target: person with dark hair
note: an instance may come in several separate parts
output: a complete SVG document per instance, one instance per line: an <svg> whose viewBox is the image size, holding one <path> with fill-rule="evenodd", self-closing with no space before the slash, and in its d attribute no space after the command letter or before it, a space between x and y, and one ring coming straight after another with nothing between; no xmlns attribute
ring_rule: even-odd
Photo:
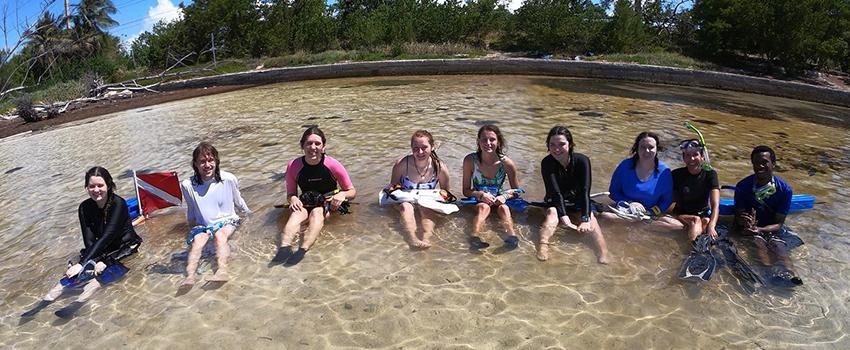
<svg viewBox="0 0 850 350"><path fill-rule="evenodd" d="M704 167L705 155L705 146L698 140L685 140L680 146L683 161L686 166L672 170L673 186L673 200L676 204L672 212L683 225L691 241L695 240L701 234L706 233L713 239L717 238L716 226L719 216L720 189L718 177L716 170Z"/></svg>
<svg viewBox="0 0 850 350"><path fill-rule="evenodd" d="M510 190L520 189L515 166L513 161L505 155L504 150L506 146L504 138L497 126L488 124L483 126L478 130L477 139L477 151L466 156L463 161L463 195L467 197L474 197L479 201L476 205L477 213L473 220L473 227L470 233L469 241L471 250L477 250L485 248L490 245L480 239L479 234L485 221L492 209L496 210L506 234L504 241L504 247L509 250L517 248L519 240L516 234L510 210L505 201L514 195ZM506 178L512 188L506 191L502 188Z"/></svg>
<svg viewBox="0 0 850 350"><path fill-rule="evenodd" d="M192 165L195 175L181 182L181 191L187 207L187 221L192 227L187 238L187 243L190 247L187 262L187 276L180 284L180 288L191 288L195 283L195 275L204 246L211 240L215 241L217 264L217 272L206 281L215 282L225 282L229 280L227 265L230 252L228 240L239 225L241 219L236 213L237 207L243 214L250 214L251 212L241 195L237 177L229 172L220 170L220 160L218 150L208 142L202 142L193 150Z"/></svg>
<svg viewBox="0 0 850 350"><path fill-rule="evenodd" d="M792 187L780 177L774 174L776 159L775 152L768 146L761 145L754 148L751 154L751 158L754 174L746 177L736 184L734 197L736 225L743 233L753 235L760 261L766 266L774 266L774 278L795 285L803 284L802 279L797 276L793 269L793 265L788 252L789 247L784 237L789 233L785 223L786 216L789 212L793 194ZM776 259L771 259L771 251Z"/></svg>
<svg viewBox="0 0 850 350"><path fill-rule="evenodd" d="M86 172L84 185L89 197L79 205L78 211L84 247L80 252L78 263L70 264L65 273L65 277L46 294L37 306L23 314L22 317L31 317L55 300L67 289L82 288L83 292L79 296L76 301L54 313L61 318L70 318L102 285L121 279L128 270L119 261L137 252L142 241L133 228L126 201L115 193L115 185L111 176L105 168L93 167Z"/></svg>
<svg viewBox="0 0 850 350"><path fill-rule="evenodd" d="M412 153L401 158L394 164L390 181L390 185L398 185L403 190L419 190L440 188L446 191L450 190L449 174L447 168L437 155L434 149L434 138L427 130L417 130L412 136L410 142ZM409 245L411 249L428 249L431 245L430 238L435 227L434 219L436 214L434 210L408 202L403 202L398 205L405 232L405 240ZM417 227L415 215L416 207L419 207L422 225L421 235L417 236Z"/></svg>
<svg viewBox="0 0 850 350"><path fill-rule="evenodd" d="M621 217L625 218L635 216L629 220L644 220L648 218L662 225L676 227L682 227L679 223L671 217L664 215L668 210L672 202L672 177L670 168L658 159L657 154L661 145L658 135L652 132L642 132L637 136L631 149L631 156L621 162L613 173L609 187L609 197L614 201L616 206L611 209L622 213L623 209L628 212L628 216L605 213L606 217Z"/></svg>
<svg viewBox="0 0 850 350"><path fill-rule="evenodd" d="M337 160L325 154L326 137L320 128L313 126L305 130L300 140L300 145L305 155L294 159L287 164L286 181L287 196L291 213L280 239L280 245L270 265L283 264L290 266L298 264L316 241L325 221L331 213L345 207L344 202L355 197L356 191L344 166ZM294 253L291 244L305 221L309 223L298 248Z"/></svg>
<svg viewBox="0 0 850 350"><path fill-rule="evenodd" d="M549 260L549 239L554 233L559 222L565 226L572 228L582 234L590 234L596 247L597 261L605 265L609 262L607 246L600 227L591 209L590 193L592 181L590 159L584 155L573 151L575 146L571 133L565 126L554 126L545 139L549 153L541 162L541 172L546 190L544 201L547 207L545 220L541 229L539 241L537 247L537 258L541 261ZM572 223L571 217L579 222L578 226Z"/></svg>

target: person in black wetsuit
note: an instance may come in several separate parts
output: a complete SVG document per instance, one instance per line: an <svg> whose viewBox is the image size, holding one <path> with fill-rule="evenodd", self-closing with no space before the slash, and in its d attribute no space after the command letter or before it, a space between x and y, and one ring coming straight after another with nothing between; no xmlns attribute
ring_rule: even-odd
<svg viewBox="0 0 850 350"><path fill-rule="evenodd" d="M695 240L701 233L707 233L712 239L717 238L717 233L715 229L719 216L719 210L720 190L718 177L715 170L704 168L704 146L697 140L686 140L680 146L682 153L682 159L686 166L673 170L672 174L673 182L673 199L675 206L673 213L678 220L682 223L691 241Z"/></svg>
<svg viewBox="0 0 850 350"><path fill-rule="evenodd" d="M559 222L583 234L590 234L596 247L597 261L603 264L607 264L609 260L607 246L600 227L591 209L590 193L591 183L591 172L590 161L585 155L573 152L575 146L571 133L565 126L555 126L550 131L547 137L547 146L549 153L541 162L541 171L546 190L545 201L547 205L545 220L540 232L540 237L537 247L537 258L542 261L549 260L549 240L557 227ZM578 226L573 224L571 220L578 220Z"/></svg>
<svg viewBox="0 0 850 350"><path fill-rule="evenodd" d="M80 287L84 289L75 302L55 312L58 317L70 318L91 296L104 283L115 280L123 276L127 269L121 265L120 260L135 253L142 241L133 228L126 201L121 197L114 193L115 185L109 172L101 167L93 167L85 173L85 188L90 197L80 204L78 211L84 245L77 264L70 265L64 274L66 283L73 282L73 287ZM37 306L23 314L22 317L31 317L58 298L66 288L61 281L51 289ZM91 271L84 271L84 266L91 268L93 264L95 278L85 280L81 277ZM109 273L108 280L100 278L105 270Z"/></svg>

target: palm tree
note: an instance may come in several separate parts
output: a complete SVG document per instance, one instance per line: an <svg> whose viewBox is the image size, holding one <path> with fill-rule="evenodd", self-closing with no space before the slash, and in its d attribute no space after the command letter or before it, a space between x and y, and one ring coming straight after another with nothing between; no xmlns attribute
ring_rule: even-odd
<svg viewBox="0 0 850 350"><path fill-rule="evenodd" d="M104 46L108 36L105 29L119 24L110 15L115 14L117 10L112 1L113 0L81 0L75 7L75 13L71 15L71 19L74 24L74 31L76 36L75 45L76 49L85 54L91 54L96 52Z"/></svg>

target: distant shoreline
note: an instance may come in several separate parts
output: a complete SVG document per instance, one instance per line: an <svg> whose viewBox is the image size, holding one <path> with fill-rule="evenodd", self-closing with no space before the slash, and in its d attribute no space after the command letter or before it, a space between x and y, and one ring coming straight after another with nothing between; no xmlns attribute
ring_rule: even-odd
<svg viewBox="0 0 850 350"><path fill-rule="evenodd" d="M850 91L822 87L810 84L719 72L634 64L556 60L522 59L436 59L432 60L406 60L357 62L257 70L167 82L160 86L161 93L143 93L129 98L102 101L62 114L57 117L33 123L24 123L20 118L0 122L0 138L54 128L62 124L131 109L184 99L237 90L258 85L290 81L379 76L454 75L531 75L573 77L690 86L743 92L775 96L846 107L850 107Z"/></svg>

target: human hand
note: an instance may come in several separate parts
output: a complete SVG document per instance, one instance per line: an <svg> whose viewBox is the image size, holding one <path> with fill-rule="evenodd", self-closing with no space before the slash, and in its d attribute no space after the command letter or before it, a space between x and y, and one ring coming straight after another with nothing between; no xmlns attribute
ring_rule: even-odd
<svg viewBox="0 0 850 350"><path fill-rule="evenodd" d="M712 239L717 239L718 235L718 234L714 227L709 227L707 231L707 232Z"/></svg>
<svg viewBox="0 0 850 350"><path fill-rule="evenodd" d="M560 217L560 221L563 226L576 230L578 229L571 221L567 215L563 215L565 216Z"/></svg>
<svg viewBox="0 0 850 350"><path fill-rule="evenodd" d="M346 199L345 195L342 193L337 193L330 198L330 205L332 210L337 210L339 207Z"/></svg>
<svg viewBox="0 0 850 350"><path fill-rule="evenodd" d="M494 198L494 204L501 205L501 204L505 204L507 199L506 195L499 195Z"/></svg>
<svg viewBox="0 0 850 350"><path fill-rule="evenodd" d="M296 196L291 196L289 200L290 200L290 204L289 206L291 211L296 212L300 211L304 209L303 204L300 199Z"/></svg>
<svg viewBox="0 0 850 350"><path fill-rule="evenodd" d="M496 197L491 194L486 192L482 192L481 197L480 195L479 201L489 205L491 205L495 204Z"/></svg>
<svg viewBox="0 0 850 350"><path fill-rule="evenodd" d="M67 277L73 277L77 275L82 271L83 267L81 264L77 263L77 264L71 266L66 270L65 275Z"/></svg>
<svg viewBox="0 0 850 350"><path fill-rule="evenodd" d="M578 232L583 234L588 233L590 233L592 230L592 226L590 222L582 222L578 225L577 230Z"/></svg>
<svg viewBox="0 0 850 350"><path fill-rule="evenodd" d="M104 271L107 266L105 263L99 261L95 264L95 268L94 270L96 275L98 275Z"/></svg>

